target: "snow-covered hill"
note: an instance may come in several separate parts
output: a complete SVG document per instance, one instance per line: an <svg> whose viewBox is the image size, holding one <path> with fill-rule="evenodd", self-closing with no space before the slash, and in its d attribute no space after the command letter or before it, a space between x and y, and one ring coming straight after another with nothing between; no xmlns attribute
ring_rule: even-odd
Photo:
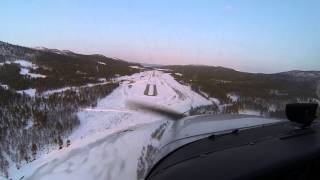
<svg viewBox="0 0 320 180"><path fill-rule="evenodd" d="M60 150L56 150L42 156L34 161L22 166L19 170L14 167L9 168L13 179L20 179L22 176L25 179L87 179L137 179L139 159L141 153L145 151L144 147L150 143L150 135L158 128L168 120L168 118L160 115L147 112L143 110L130 107L127 104L128 101L138 101L172 109L182 113L193 107L210 104L213 103L191 90L190 87L179 84L170 74L159 71L148 71L118 78L121 82L120 86L108 96L99 101L97 107L84 109L78 113L81 123L79 128L73 132L69 138L71 141L71 145Z"/></svg>
<svg viewBox="0 0 320 180"><path fill-rule="evenodd" d="M286 75L291 77L300 78L318 78L319 80L320 76L320 71L304 71L294 70L292 71L285 72L281 73L278 74L282 75Z"/></svg>
<svg viewBox="0 0 320 180"><path fill-rule="evenodd" d="M2 42L0 40L0 84L7 85L10 89L17 90L25 90L32 89L38 93L40 93L44 91L58 89L70 86L78 86L85 85L89 83L99 83L101 78L110 79L122 75L130 75L141 70L130 66L141 68L139 64L127 62L119 59L111 58L96 54L90 55L77 54L67 50L62 50L43 48L29 48Z"/></svg>

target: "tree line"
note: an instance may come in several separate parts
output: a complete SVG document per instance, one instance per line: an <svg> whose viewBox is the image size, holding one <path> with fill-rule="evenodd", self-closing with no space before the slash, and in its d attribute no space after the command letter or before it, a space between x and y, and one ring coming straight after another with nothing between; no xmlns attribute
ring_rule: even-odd
<svg viewBox="0 0 320 180"><path fill-rule="evenodd" d="M5 177L9 176L8 172L9 162L14 162L18 169L23 163L27 163L34 160L37 157L38 153L50 146L56 146L61 149L63 145L70 145L70 140L65 140L70 134L80 123L77 114L80 108L89 106L93 107L97 105L97 101L112 92L118 85L118 83L112 83L110 84L98 85L91 87L86 87L76 88L57 93L52 94L46 97L40 96L31 97L25 94L19 94L14 91L5 89L0 86L0 171Z"/></svg>

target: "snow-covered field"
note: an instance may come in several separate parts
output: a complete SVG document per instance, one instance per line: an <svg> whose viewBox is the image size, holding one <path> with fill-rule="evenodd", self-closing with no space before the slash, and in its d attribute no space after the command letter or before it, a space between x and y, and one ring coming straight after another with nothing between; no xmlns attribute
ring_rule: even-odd
<svg viewBox="0 0 320 180"><path fill-rule="evenodd" d="M5 64L9 64L14 63L19 65L20 67L20 74L24 76L30 76L32 78L45 78L46 76L44 75L32 73L29 72L31 68L32 69L36 69L39 67L35 64L33 64L33 63L26 60L17 60L13 61L5 61L4 63L0 63L0 67L1 66Z"/></svg>
<svg viewBox="0 0 320 180"><path fill-rule="evenodd" d="M34 97L36 93L36 89L33 89L31 88L29 89L17 91L18 93L23 94L24 93L32 97Z"/></svg>
<svg viewBox="0 0 320 180"><path fill-rule="evenodd" d="M10 174L12 179L53 179L83 179L87 180L94 179L137 179L139 172L142 152L146 152L145 147L149 144L156 144L154 138L149 138L168 121L168 118L161 115L145 111L141 109L128 106L128 102L137 101L171 109L176 111L182 113L188 110L192 107L211 104L212 102L192 91L190 87L182 85L173 79L169 74L158 71L147 71L128 76L121 77L117 80L121 81L120 86L109 95L99 101L97 107L84 109L78 113L81 124L68 139L71 139L71 145L60 150L54 150L47 154L43 155L34 161L23 166L18 171L13 165L10 169ZM151 84L156 86L157 92L156 96L149 96L144 94L147 84Z"/></svg>
<svg viewBox="0 0 320 180"><path fill-rule="evenodd" d="M70 86L57 89L52 90L48 90L44 92L41 93L41 96L47 96L57 93L61 93L61 92L73 89L74 90L78 90L80 88L87 87L91 87L99 85L109 84L110 83L108 80L107 82L105 78L101 78L98 80L102 82L98 83L89 83L85 85L81 86Z"/></svg>

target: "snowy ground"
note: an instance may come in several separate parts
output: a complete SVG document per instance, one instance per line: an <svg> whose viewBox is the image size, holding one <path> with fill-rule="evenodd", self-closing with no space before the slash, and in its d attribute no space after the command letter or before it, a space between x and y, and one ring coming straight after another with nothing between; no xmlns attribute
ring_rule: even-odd
<svg viewBox="0 0 320 180"><path fill-rule="evenodd" d="M35 64L33 64L33 63L26 60L22 60L22 59L20 60L16 60L12 62L11 61L7 61L3 63L0 63L0 67L1 66L5 64L9 64L14 63L19 65L20 67L20 74L25 76L26 75L31 77L32 78L45 78L46 76L44 75L32 73L29 72L31 68L32 69L36 69L39 67Z"/></svg>
<svg viewBox="0 0 320 180"><path fill-rule="evenodd" d="M90 109L84 109L78 113L81 124L79 128L68 138L71 140L71 145L60 150L55 150L47 154L43 155L36 160L24 166L18 170L14 167L10 167L10 174L12 179L51 179L83 179L87 180L94 179L119 179L123 180L130 179L137 179L141 161L141 156L145 151L148 144L156 144L155 132L158 132L168 120L166 117L130 107L127 106L127 102L136 101L156 104L157 106L169 108L182 113L195 106L211 104L212 102L206 99L194 92L189 87L181 85L168 74L160 71L147 71L119 78L121 85L108 96L100 100L96 108ZM153 85L148 95L144 94L147 84ZM154 96L154 88L158 92Z"/></svg>

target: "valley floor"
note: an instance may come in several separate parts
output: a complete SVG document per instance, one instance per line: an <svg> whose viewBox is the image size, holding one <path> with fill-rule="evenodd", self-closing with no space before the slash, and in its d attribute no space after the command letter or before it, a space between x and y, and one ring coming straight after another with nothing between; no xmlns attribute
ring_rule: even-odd
<svg viewBox="0 0 320 180"><path fill-rule="evenodd" d="M137 102L156 105L160 107L168 108L181 113L188 111L191 107L212 104L212 102L204 98L190 89L190 87L182 85L176 81L170 74L155 70L153 71L147 71L119 78L120 86L109 95L99 101L96 107L88 108L81 110L78 114L81 124L70 136L71 144L69 147L64 147L60 150L55 150L43 155L34 161L22 166L18 171L15 167L11 167L9 172L12 179L48 179L52 180L61 179L82 179L86 180L95 179L109 179L107 180L117 179L126 180L139 178L139 167L141 170L141 156L149 143L155 144L154 138L150 138L154 132L163 126L169 119L164 116L145 111L141 109L129 106L130 102Z"/></svg>

